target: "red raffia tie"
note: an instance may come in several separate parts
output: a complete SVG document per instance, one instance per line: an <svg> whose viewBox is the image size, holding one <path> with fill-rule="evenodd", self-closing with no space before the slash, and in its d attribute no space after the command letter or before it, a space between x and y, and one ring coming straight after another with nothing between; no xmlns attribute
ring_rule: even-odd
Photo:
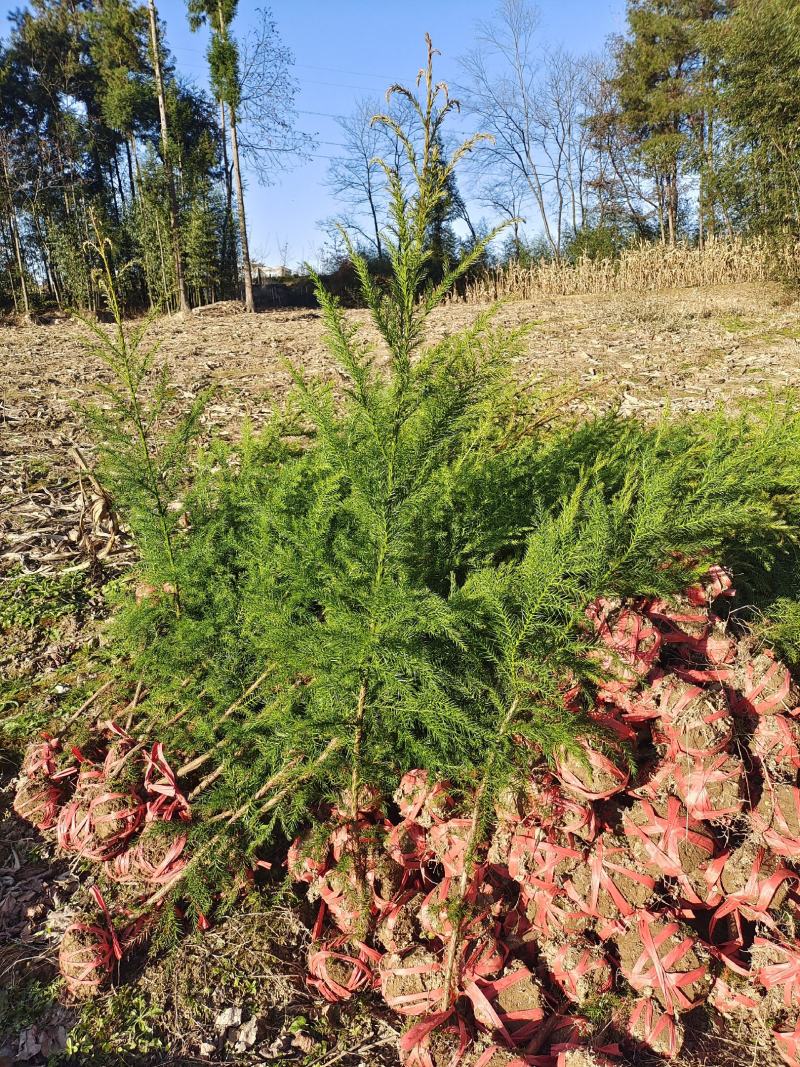
<svg viewBox="0 0 800 1067"><path fill-rule="evenodd" d="M782 867L777 868L769 878L761 878L761 872L768 854L765 848L760 847L757 851L746 883L742 890L732 894L727 894L723 902L716 910L711 920L710 928L712 935L719 922L727 916L732 916L736 922L741 937L740 916L763 923L771 928L776 926L768 911L779 888L786 882L791 881L796 883L800 880L794 872ZM730 853L726 853L709 866L706 876L708 883L712 886L719 877Z"/></svg>
<svg viewBox="0 0 800 1067"><path fill-rule="evenodd" d="M711 624L707 613L698 613L684 612L673 607L665 600L655 600L647 609L647 615L660 629L662 643L667 646L684 646L699 651L703 650ZM689 633L685 627L691 627L700 631L696 634Z"/></svg>
<svg viewBox="0 0 800 1067"><path fill-rule="evenodd" d="M623 824L626 835L641 842L648 861L657 867L663 875L678 880L684 901L696 905L715 906L722 897L716 893L701 899L692 885L683 868L679 848L685 844L690 844L704 852L709 862L713 858L716 850L713 839L698 826L690 821L686 811L677 797L668 796L665 816L659 815L649 800L641 799L637 804L646 817L646 822L642 824L636 822L628 811L623 812Z"/></svg>
<svg viewBox="0 0 800 1067"><path fill-rule="evenodd" d="M311 883L327 870L327 847L324 859L318 859L306 852L303 847L304 843L301 837L297 837L288 849L286 863L289 874L293 881Z"/></svg>
<svg viewBox="0 0 800 1067"><path fill-rule="evenodd" d="M765 819L756 807L750 814L752 825L774 852L781 856L792 858L800 857L800 840L789 826L783 809L778 802L778 795L772 782L765 780L764 789L770 799L771 819ZM789 793L796 820L800 823L800 788L792 786ZM787 796L787 789L782 789L780 795Z"/></svg>
<svg viewBox="0 0 800 1067"><path fill-rule="evenodd" d="M565 889L568 896L588 915L598 918L602 918L598 905L601 890L605 891L611 899L622 917L628 917L634 914L636 909L624 896L614 880L614 875L618 874L645 887L652 893L655 889L655 879L649 875L636 871L625 864L631 860L625 849L618 846L609 846L601 835L594 844L588 855L586 862L591 876L589 895L585 900L580 896L571 880L566 882Z"/></svg>
<svg viewBox="0 0 800 1067"><path fill-rule="evenodd" d="M773 1031L773 1035L777 1049L783 1061L791 1067L800 1067L800 1021L798 1021L792 1030Z"/></svg>
<svg viewBox="0 0 800 1067"><path fill-rule="evenodd" d="M109 911L97 886L92 886L90 892L106 920L105 928L96 923L77 922L72 924L65 930L64 937L69 933L88 934L91 943L84 952L76 951L67 956L63 941L59 954L59 963L61 972L69 991L76 995L82 995L93 992L111 972L115 962L122 959L123 952L114 928Z"/></svg>
<svg viewBox="0 0 800 1067"><path fill-rule="evenodd" d="M614 979L608 958L585 947L576 963L569 944L562 944L552 957L548 957L548 969L554 981L570 1000L581 1001L579 981L592 973L598 979L596 992L599 996L612 988Z"/></svg>
<svg viewBox="0 0 800 1067"><path fill-rule="evenodd" d="M606 600L601 598L588 608L587 613L593 622L596 634L608 652L599 656L597 660L600 669L613 676L600 684L598 694L600 700L614 703L617 698L635 687L646 675L657 659L661 648L661 635L650 620L629 608L622 608L612 620L613 606Z"/></svg>
<svg viewBox="0 0 800 1067"><path fill-rule="evenodd" d="M497 999L502 992L523 981L529 981L532 977L531 972L523 966L494 981L483 981L479 979L466 983L463 988L464 993L472 1003L476 1021L485 1029L498 1033L509 1048L516 1048L530 1041L539 1029L544 1018L544 1009L538 1007L506 1012L497 1004Z"/></svg>
<svg viewBox="0 0 800 1067"><path fill-rule="evenodd" d="M674 1014L691 1010L697 1003L686 994L685 989L706 976L707 968L701 965L689 971L678 972L669 970L693 949L696 943L692 937L683 935L681 927L675 922L660 922L656 916L648 912L638 912L635 923L637 932L644 949L637 962L625 975L632 987L638 991L658 990L669 1013ZM662 958L659 953L660 946L676 933L682 937Z"/></svg>
<svg viewBox="0 0 800 1067"><path fill-rule="evenodd" d="M471 1038L463 1018L452 1009L450 1011L433 1013L410 1027L400 1038L400 1048L403 1055L405 1067L458 1067L471 1042ZM439 1058L435 1062L430 1053L430 1040L434 1032L451 1033L458 1039L458 1046L445 1066Z"/></svg>
<svg viewBox="0 0 800 1067"><path fill-rule="evenodd" d="M779 986L782 991L784 1004L787 1010L795 1010L800 1002L800 945L781 942L771 942L761 937L755 937L754 946L768 946L775 952L783 955L783 959L778 962L768 964L758 970L756 979L768 990Z"/></svg>
<svg viewBox="0 0 800 1067"><path fill-rule="evenodd" d="M773 659L769 652L762 653L773 661L759 679L755 678L755 665L752 660L746 663L744 669L745 682L741 694L741 699L738 703L738 709L761 715L790 710L788 706L788 699L792 690L792 682L789 670L783 663ZM764 695L769 682L778 682L774 693Z"/></svg>
<svg viewBox="0 0 800 1067"><path fill-rule="evenodd" d="M692 759L688 768L676 762L672 767L676 788L691 817L701 821L714 821L727 816L737 814L741 811L744 803L743 798L739 798L729 807L717 807L709 792L709 787L733 780L741 781L743 769L740 763L722 751L712 758L707 760Z"/></svg>
<svg viewBox="0 0 800 1067"><path fill-rule="evenodd" d="M638 999L630 1015L627 1026L628 1032L633 1036L637 1036L637 1023L638 1025L638 1039L651 1046L664 1049L667 1057L672 1058L678 1055L681 1045L678 1036L676 1022L673 1014L661 1010L651 996Z"/></svg>
<svg viewBox="0 0 800 1067"><path fill-rule="evenodd" d="M712 565L706 577L697 584L690 587L686 590L687 599L695 606L701 607L706 606L719 596L731 597L735 596L732 574L728 569L718 565Z"/></svg>
<svg viewBox="0 0 800 1067"><path fill-rule="evenodd" d="M47 734L42 734L42 740L28 746L20 773L26 777L32 777L40 771L49 778L56 774L55 754L60 750L60 742Z"/></svg>
<svg viewBox="0 0 800 1067"><path fill-rule="evenodd" d="M147 808L147 821L155 820L170 821L177 817L183 821L189 821L191 816L189 803L178 787L176 776L164 756L162 743L155 743L150 753L146 754L146 768L144 778L145 791L156 798L148 801Z"/></svg>
<svg viewBox="0 0 800 1067"><path fill-rule="evenodd" d="M679 723L682 714L696 701L706 703L707 694L697 685L682 686L673 684L666 684L661 690L661 714L658 726L653 732L654 740L658 743L665 743L669 746L665 757L672 760L681 752L697 758L707 758L727 749L733 737L734 726L727 708L704 707L701 717L702 722L710 726L720 722L725 724L725 728L709 748L692 748L686 741Z"/></svg>
<svg viewBox="0 0 800 1067"><path fill-rule="evenodd" d="M787 764L794 770L800 770L800 728L797 720L781 714L760 717L753 733L751 741L751 749L761 760L770 759L779 764Z"/></svg>
<svg viewBox="0 0 800 1067"><path fill-rule="evenodd" d="M160 885L169 882L186 866L187 860L183 854L187 841L187 834L181 834L169 843L162 856L156 861L149 859L141 842L110 860L106 861L105 868L109 876L114 880L123 883L136 883L143 882L147 884Z"/></svg>
<svg viewBox="0 0 800 1067"><path fill-rule="evenodd" d="M463 873L467 845L473 825L472 818L454 818L440 823L432 828L428 835L428 840L432 849L440 859L446 875L453 877L458 877Z"/></svg>
<svg viewBox="0 0 800 1067"><path fill-rule="evenodd" d="M360 942L355 942L358 952L357 956L340 950L347 942L345 938L337 938L311 952L308 963L309 977L307 981L329 1004L348 1000L357 992L375 988L379 983L374 969L380 961L381 953ZM329 965L331 961L336 961L340 965L336 972L340 977L334 978L330 971ZM346 978L342 978L340 970L346 971Z"/></svg>
<svg viewBox="0 0 800 1067"><path fill-rule="evenodd" d="M423 964L411 964L389 969L381 968L379 975L383 996L388 1006L398 1013L404 1015L423 1015L436 1010L437 1005L442 1001L444 994L443 984L428 990L424 989L405 994L393 994L387 987L388 980L394 977L409 977L425 975L438 975L443 983L442 966L438 958Z"/></svg>
<svg viewBox="0 0 800 1067"><path fill-rule="evenodd" d="M614 780L614 785L603 790L592 790L568 767L564 764L562 760L556 762L559 777L566 787L588 800L598 800L607 799L626 788L630 778L630 771L619 767L603 753L591 747L584 739L579 742L584 751L589 764L592 768L605 772Z"/></svg>
<svg viewBox="0 0 800 1067"><path fill-rule="evenodd" d="M61 799L61 794L57 785L45 778L24 779L15 796L12 805L14 812L21 818L40 830L50 829L57 824Z"/></svg>

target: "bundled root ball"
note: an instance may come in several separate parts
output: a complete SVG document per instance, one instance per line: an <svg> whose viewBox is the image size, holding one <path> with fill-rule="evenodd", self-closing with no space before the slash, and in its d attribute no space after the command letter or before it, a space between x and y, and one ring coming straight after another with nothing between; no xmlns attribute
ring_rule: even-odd
<svg viewBox="0 0 800 1067"><path fill-rule="evenodd" d="M58 953L59 969L68 991L77 998L91 997L109 980L115 963L122 956L114 936L109 930L95 923L77 922L69 926L63 934Z"/></svg>
<svg viewBox="0 0 800 1067"><path fill-rule="evenodd" d="M32 777L22 777L17 787L12 806L15 813L22 819L40 830L50 829L56 825L62 797L59 787L42 774L38 774Z"/></svg>
<svg viewBox="0 0 800 1067"><path fill-rule="evenodd" d="M666 759L672 759L681 753L696 758L710 757L727 748L732 740L734 727L721 687L704 689L678 679L665 677L656 692L656 702L660 717L654 725L653 736L655 743L663 748Z"/></svg>
<svg viewBox="0 0 800 1067"><path fill-rule="evenodd" d="M675 879L682 896L688 903L701 904L714 903L709 898L710 889L706 876L710 861L716 856L717 848L715 840L702 823L692 821L677 796L670 796L660 801L637 800L630 809L623 811L623 826L631 853L642 863L647 872L657 878L664 877Z"/></svg>
<svg viewBox="0 0 800 1067"><path fill-rule="evenodd" d="M786 867L754 837L750 837L734 850L720 857L709 870L709 881L717 879L725 898L715 912L712 921L712 932L722 919L730 918L738 926L740 916L753 921L770 921L770 914L779 910L785 901L790 890L798 880L797 875Z"/></svg>
<svg viewBox="0 0 800 1067"><path fill-rule="evenodd" d="M614 979L612 970L607 957L600 948L583 941L554 942L544 941L539 943L539 950L552 980L568 999L579 1005L594 1001L612 988Z"/></svg>
<svg viewBox="0 0 800 1067"><path fill-rule="evenodd" d="M767 715L796 710L800 704L800 692L792 679L788 668L768 651L758 651L752 640L745 639L739 643L731 680L731 688L736 695L732 703L733 710L742 715Z"/></svg>
<svg viewBox="0 0 800 1067"><path fill-rule="evenodd" d="M689 1011L706 999L713 983L709 953L697 940L690 929L681 923L647 912L638 912L616 938L620 959L620 969L633 989L657 999L666 1012L677 1014Z"/></svg>
<svg viewBox="0 0 800 1067"><path fill-rule="evenodd" d="M563 750L557 758L557 769L559 777L565 788L580 797L592 801L606 799L624 790L630 780L630 773L625 764L624 754L618 753L619 765L602 752L592 747L587 741L583 740L578 743L583 750L583 755Z"/></svg>
<svg viewBox="0 0 800 1067"><path fill-rule="evenodd" d="M435 953L419 946L406 953L386 953L380 961L379 977L382 994L387 1004L400 1014L410 1016L424 1014L437 1010L443 998L443 977L441 961Z"/></svg>
<svg viewBox="0 0 800 1067"><path fill-rule="evenodd" d="M585 862L577 866L565 886L568 897L576 903L584 914L600 919L614 920L631 915L651 903L657 881L644 870L628 848L625 839L607 832L599 836L588 854Z"/></svg>
<svg viewBox="0 0 800 1067"><path fill-rule="evenodd" d="M752 753L760 762L765 775L771 780L793 782L800 770L800 720L783 714L759 717L752 735L749 746Z"/></svg>
<svg viewBox="0 0 800 1067"><path fill-rule="evenodd" d="M796 785L766 780L759 803L751 813L751 822L754 830L777 855L793 858L800 857L800 790Z"/></svg>
<svg viewBox="0 0 800 1067"><path fill-rule="evenodd" d="M643 1044L657 1054L669 1059L677 1057L683 1047L685 1036L684 1027L675 1015L663 1010L652 996L643 996L635 1002L624 1020L625 1028L635 1042Z"/></svg>

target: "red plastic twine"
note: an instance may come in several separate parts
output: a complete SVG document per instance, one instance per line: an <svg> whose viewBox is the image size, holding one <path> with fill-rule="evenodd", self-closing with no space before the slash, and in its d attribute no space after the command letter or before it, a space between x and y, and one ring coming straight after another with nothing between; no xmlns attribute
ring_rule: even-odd
<svg viewBox="0 0 800 1067"><path fill-rule="evenodd" d="M740 891L726 895L725 899L716 910L711 920L711 931L712 935L719 922L727 916L732 916L736 921L738 927L740 914L751 920L759 921L771 927L775 925L769 913L772 902L779 888L787 881L798 882L798 875L786 868L778 867L770 877L762 878L761 871L768 856L766 849L759 847L754 857L753 864L745 885ZM707 874L707 879L712 886L720 876L725 863L731 853L727 853L710 865Z"/></svg>
<svg viewBox="0 0 800 1067"><path fill-rule="evenodd" d="M309 977L307 981L324 999L331 1003L348 1000L355 992L376 987L379 982L373 968L380 961L381 953L360 942L356 942L358 950L358 956L340 951L343 945L347 943L345 938L338 938L311 952L308 963ZM334 978L330 972L329 963L335 959L347 973L346 979Z"/></svg>
<svg viewBox="0 0 800 1067"><path fill-rule="evenodd" d="M658 990L669 1013L677 1013L691 1010L696 1004L683 990L707 975L707 967L701 965L689 971L673 971L669 969L694 948L696 942L694 938L684 935L678 923L660 920L650 912L638 912L635 921L636 930L644 949L635 965L624 973L632 987L638 991ZM659 948L675 934L681 935L679 942L671 947L663 957L659 953Z"/></svg>
<svg viewBox="0 0 800 1067"><path fill-rule="evenodd" d="M764 780L764 791L768 798L771 811L771 819L766 819L756 807L751 811L750 817L753 827L774 852L781 856L793 858L800 857L800 839L788 824L784 810L778 802L778 795L772 781ZM797 823L800 825L800 789L796 786L781 786L780 795L789 797Z"/></svg>
<svg viewBox="0 0 800 1067"><path fill-rule="evenodd" d="M669 796L666 801L666 811L663 816L658 813L650 802L644 799L639 800L638 807L646 816L645 824L635 822L629 811L623 812L623 825L626 835L641 842L647 860L659 869L663 875L678 880L683 897L692 904L704 904L710 906L718 902L720 897L700 899L682 866L680 847L685 844L690 844L704 852L709 862L713 858L716 850L714 841L702 828L691 822L678 797Z"/></svg>
<svg viewBox="0 0 800 1067"><path fill-rule="evenodd" d="M494 981L481 981L467 982L462 989L472 1003L476 1021L487 1030L498 1032L509 1048L518 1047L528 1042L537 1033L544 1018L544 1008L534 1008L515 1011L504 1011L497 1002L498 996L505 990L523 981L530 981L532 976L528 968L522 966Z"/></svg>
<svg viewBox="0 0 800 1067"><path fill-rule="evenodd" d="M588 898L583 899L570 879L565 885L566 893L581 909L585 914L598 918L602 918L598 905L601 890L605 891L611 899L622 917L629 917L637 910L624 896L614 880L614 875L618 874L643 886L651 893L655 890L655 879L650 875L634 870L619 860L629 861L627 850L618 846L609 846L602 834L594 844L586 859L591 878Z"/></svg>
<svg viewBox="0 0 800 1067"><path fill-rule="evenodd" d="M63 935L64 939L68 933L89 934L92 942L84 951L77 950L68 955L64 947L63 938L59 954L59 963L61 972L69 991L77 995L95 990L102 982L105 976L111 972L115 961L121 960L123 953L104 900L96 886L92 886L90 892L105 917L107 924L105 928L95 923L76 922L67 927Z"/></svg>
<svg viewBox="0 0 800 1067"><path fill-rule="evenodd" d="M179 788L175 774L164 756L162 743L155 743L150 753L146 755L146 768L144 778L144 786L147 793L156 797L147 803L147 821L158 819L169 822L176 817L184 821L189 821L191 817L189 803Z"/></svg>
<svg viewBox="0 0 800 1067"><path fill-rule="evenodd" d="M674 1015L659 1009L653 998L645 996L637 1000L628 1021L627 1028L631 1036L637 1037L636 1031L637 1023L640 1028L638 1038L651 1047L663 1048L667 1057L672 1058L678 1055L681 1047Z"/></svg>
<svg viewBox="0 0 800 1067"><path fill-rule="evenodd" d="M766 715L786 710L790 710L786 701L792 691L792 682L790 672L786 666L773 658L767 651L762 656L771 660L770 666L756 679L755 672L755 661L749 660L744 666L744 685L741 692L741 699L736 705L739 711L747 711L759 715ZM767 684L772 681L777 681L777 688L769 695L765 695Z"/></svg>
<svg viewBox="0 0 800 1067"><path fill-rule="evenodd" d="M794 1010L800 1002L800 945L793 945L782 942L773 942L761 937L755 937L754 946L768 946L773 952L782 954L783 960L765 965L757 971L757 980L768 990L778 987L782 990L784 1005L787 1010Z"/></svg>

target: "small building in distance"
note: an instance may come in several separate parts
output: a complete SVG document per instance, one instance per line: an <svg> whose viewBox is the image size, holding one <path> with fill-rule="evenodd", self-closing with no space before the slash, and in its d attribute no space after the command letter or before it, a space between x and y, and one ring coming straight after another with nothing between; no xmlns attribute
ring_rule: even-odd
<svg viewBox="0 0 800 1067"><path fill-rule="evenodd" d="M288 278L292 276L292 271L286 266L266 265L256 261L251 261L251 268L253 280L255 284L259 285L274 281Z"/></svg>

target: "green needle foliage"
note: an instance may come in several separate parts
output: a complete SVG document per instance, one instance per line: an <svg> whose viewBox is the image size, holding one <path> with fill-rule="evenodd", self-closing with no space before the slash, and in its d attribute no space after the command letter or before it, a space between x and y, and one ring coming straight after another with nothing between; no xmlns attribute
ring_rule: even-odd
<svg viewBox="0 0 800 1067"><path fill-rule="evenodd" d="M189 450L199 428L199 421L208 396L203 392L169 429L165 424L174 402L166 366L155 370L156 345L144 345L144 336L151 319L130 334L125 331L118 299L119 275L115 278L110 257L110 242L96 229L97 243L86 248L98 256L101 266L95 273L95 281L113 317L113 331L109 334L97 323L77 315L95 338L86 347L113 373L112 383L98 382L106 403L84 408L83 413L98 443L101 476L124 513L145 560L144 577L170 595L176 615L181 613L176 540L182 511L176 496L186 481Z"/></svg>
<svg viewBox="0 0 800 1067"><path fill-rule="evenodd" d="M419 766L450 780L473 812L476 849L498 788L593 731L587 720L564 708L562 689L569 678L590 694L595 681L585 609L597 595L674 594L719 559L733 566L749 600L767 606L777 595L797 599L800 520L800 414L790 399L736 418L720 413L651 425L611 416L577 424L556 420L535 391L512 377L521 335L495 329L488 314L464 332L426 346L425 320L469 264L464 258L438 283L430 277L430 224L448 191L449 170L474 142L468 142L445 164L440 157L441 125L457 104L433 77L430 41L421 97L395 86L412 104L416 128L394 127L415 178L410 189L387 163L392 198L386 240L392 275L384 287L371 277L364 261L352 255L382 347L372 349L318 281L328 349L345 383L339 391L292 370L297 385L292 403L259 433L248 427L236 447L213 441L188 460L198 407L163 436L153 432L166 407L164 386L140 407L141 387L152 362L119 335L111 362L122 384L99 426L106 474L140 541L143 574L169 581L180 594L180 612L168 596L126 602L117 618L118 648L131 656L150 693L140 728L164 743L173 762L196 761L183 782L196 790L192 831L196 859L181 889L205 907L210 889L230 876L232 849L252 853L334 801L350 816L367 786L387 800L403 771ZM179 494L187 521L178 525L170 506Z"/></svg>

